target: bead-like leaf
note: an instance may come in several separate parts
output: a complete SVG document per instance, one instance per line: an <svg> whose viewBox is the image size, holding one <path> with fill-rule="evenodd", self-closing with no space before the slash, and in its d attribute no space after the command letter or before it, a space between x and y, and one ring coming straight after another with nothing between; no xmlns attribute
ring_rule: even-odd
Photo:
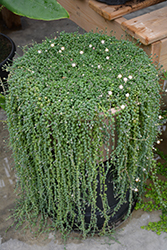
<svg viewBox="0 0 167 250"><path fill-rule="evenodd" d="M5 111L5 97L4 96L0 94L0 107L4 109Z"/></svg>

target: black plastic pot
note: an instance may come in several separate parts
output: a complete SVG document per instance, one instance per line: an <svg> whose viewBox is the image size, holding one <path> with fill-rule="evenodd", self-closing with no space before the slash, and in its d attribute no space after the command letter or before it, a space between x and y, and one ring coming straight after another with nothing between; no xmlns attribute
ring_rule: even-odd
<svg viewBox="0 0 167 250"><path fill-rule="evenodd" d="M112 179L112 175L108 175L106 178L107 191L106 191L108 202L108 204L110 208L107 215L110 216L109 224L112 226L118 224L124 220L128 212L130 204L129 203L129 191L127 191L125 201L120 207L114 214L114 216L112 216L113 213L116 206L118 205L119 199L114 197L114 192ZM105 220L100 211L103 211L103 207L100 194L100 185L98 185L97 190L97 196L96 203L97 207L101 210L96 212L97 223L97 227L100 229L102 228ZM87 225L89 225L91 216L91 207L87 207L89 208L86 208L85 217L85 221ZM132 212L136 203L136 200L135 197L132 205L131 212ZM97 178L98 182L99 180L99 175Z"/></svg>
<svg viewBox="0 0 167 250"><path fill-rule="evenodd" d="M4 82L3 83L3 87L2 88L2 83L0 86L0 93L4 94L4 90L3 88L5 88L5 92L8 88L7 80L9 72L9 71L6 70L6 66L11 65L12 63L13 58L15 54L16 48L16 47L12 39L5 35L1 33L0 34L0 42L1 44L1 39L3 39L3 45L8 47L8 51L6 56L5 57L0 63L0 81ZM3 50L4 51L3 47L0 52L2 54Z"/></svg>
<svg viewBox="0 0 167 250"><path fill-rule="evenodd" d="M98 0L96 1L100 2L110 5L120 5L124 4L129 0Z"/></svg>
<svg viewBox="0 0 167 250"><path fill-rule="evenodd" d="M126 216L128 213L130 207L129 200L129 195L130 191L128 190L126 194L125 200L124 202L116 212L112 215L115 209L119 202L119 199L114 197L113 178L112 174L107 174L105 183L107 187L107 191L106 191L109 208L110 208L107 214L110 218L109 220L109 224L112 228L118 225L125 220ZM100 194L100 184L97 185L97 194L96 205L100 209L96 211L97 224L96 225L99 230L103 227L105 220L104 216L102 214L103 208L102 202ZM91 217L91 208L90 206L85 208L85 223L86 227L88 227L90 223ZM133 193L133 200L130 213L131 212L133 211L137 200L137 196L135 197ZM74 230L77 229L77 225L78 225L77 221L77 217L76 215L76 220L74 224ZM99 182L99 176L97 176L97 178L98 184ZM104 168L106 163L105 161L104 166ZM113 169L113 166L110 167ZM77 211L76 214L78 214Z"/></svg>

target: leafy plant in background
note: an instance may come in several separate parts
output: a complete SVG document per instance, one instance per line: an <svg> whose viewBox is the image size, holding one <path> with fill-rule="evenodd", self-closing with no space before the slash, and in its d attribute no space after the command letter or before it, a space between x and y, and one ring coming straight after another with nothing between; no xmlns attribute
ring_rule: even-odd
<svg viewBox="0 0 167 250"><path fill-rule="evenodd" d="M97 210L105 220L102 232L106 232L110 227L110 221L111 209L108 204L106 193L107 188L106 181L107 174L112 176L111 180L113 184L115 196L119 201L112 214L116 213L125 200L129 191L129 205L128 216L130 212L134 198L144 192L145 179L149 176L150 171L154 171L155 164L153 148L158 132L160 101L159 70L153 65L151 60L144 51L131 42L123 40L118 41L115 37L99 33L86 33L82 35L75 33L63 33L58 34L56 39L47 39L40 44L34 44L31 48L25 47L23 56L16 59L10 69L11 73L9 80L9 91L6 102L7 120L10 137L10 143L15 161L15 167L18 180L17 184L20 198L15 209L15 222L19 221L18 225L28 221L36 223L40 215L42 230L48 217L52 217L53 227L60 230L64 235L75 227L82 232L84 237L89 233L97 232ZM90 224L85 224L85 212L89 206L91 210ZM98 184L103 210L98 208L96 202Z"/></svg>
<svg viewBox="0 0 167 250"><path fill-rule="evenodd" d="M18 15L25 16L33 19L44 20L54 20L64 18L68 18L69 16L68 12L55 0L20 0L22 1L14 0L0 0L0 12L3 7L5 7L12 12ZM5 96L4 96L0 94L0 107L4 109L5 111Z"/></svg>
<svg viewBox="0 0 167 250"><path fill-rule="evenodd" d="M0 95L0 107L4 109L5 111L5 96L1 94Z"/></svg>
<svg viewBox="0 0 167 250"><path fill-rule="evenodd" d="M55 0L8 0L0 0L0 4L4 6L9 10L14 13L18 15L25 16L33 19L44 20L54 20L62 18L68 18L69 16L68 12Z"/></svg>
<svg viewBox="0 0 167 250"><path fill-rule="evenodd" d="M156 232L159 236L162 232L167 232L167 155L163 155L165 154L157 149L156 150L156 154L160 156L164 161L164 163L163 164L159 162L157 164L156 169L156 173L158 177L157 185L160 187L161 192L161 196L159 196L159 194L156 189L152 181L153 181L152 175L150 173L148 180L149 180L148 184L145 185L145 192L144 199L140 201L142 202L136 204L136 209L144 209L144 211L150 211L156 210L156 211L160 210L162 211L162 215L160 217L160 221L156 222L149 222L147 226L142 226L143 229L151 230ZM161 199L163 199L163 206L161 203Z"/></svg>
<svg viewBox="0 0 167 250"><path fill-rule="evenodd" d="M167 232L167 155L165 154L156 147L155 150L155 159L157 156L162 160L158 161L157 160L156 168L154 174L156 174L157 180L157 184L159 187L160 193L158 193L153 183L153 177L151 173L149 174L148 179L145 185L145 193L143 197L140 201L141 202L137 203L135 209L142 209L149 212L153 211L162 211L162 215L160 216L160 220L157 222L149 222L147 226L142 226L141 228L154 231L155 232L159 235L163 232ZM159 126L162 127L166 124L167 118L167 110L162 110L160 114L160 119ZM160 142L160 138L157 142L159 144ZM163 199L163 204L161 203L161 199Z"/></svg>

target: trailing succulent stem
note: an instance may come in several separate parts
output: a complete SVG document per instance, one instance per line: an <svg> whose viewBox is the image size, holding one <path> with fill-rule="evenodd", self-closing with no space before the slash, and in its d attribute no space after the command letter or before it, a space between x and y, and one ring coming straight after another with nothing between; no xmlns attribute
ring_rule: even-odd
<svg viewBox="0 0 167 250"><path fill-rule="evenodd" d="M18 179L18 186L20 190L20 205L17 211L24 218L31 218L40 215L44 218L48 216L52 218L55 227L65 234L74 228L83 232L84 237L90 232L98 231L97 220L97 214L104 219L102 231L106 232L110 226L110 217L114 215L124 203L129 203L128 216L131 210L133 199L143 192L143 185L153 163L153 154L152 150L158 131L158 118L160 103L158 71L143 50L128 41L122 40L118 41L115 37L97 33L86 33L82 35L75 33L66 33L62 32L54 39L47 39L40 44L35 44L30 48L24 48L24 55L14 61L9 80L9 91L6 102L6 108L8 119L8 125ZM113 186L114 196L118 203L112 210L108 203L106 180L108 176ZM89 224L85 219L86 210L91 212ZM97 207L97 200L100 196L102 208Z"/></svg>

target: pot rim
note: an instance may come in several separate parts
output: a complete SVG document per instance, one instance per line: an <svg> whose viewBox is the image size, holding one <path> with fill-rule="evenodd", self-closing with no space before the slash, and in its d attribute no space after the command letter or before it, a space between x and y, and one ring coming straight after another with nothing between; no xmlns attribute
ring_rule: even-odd
<svg viewBox="0 0 167 250"><path fill-rule="evenodd" d="M0 63L0 69L7 61L12 59L16 50L16 48L15 44L11 38L6 35L2 33L0 33L0 35L1 35L10 41L10 42L12 46L11 51L7 58L3 61Z"/></svg>

